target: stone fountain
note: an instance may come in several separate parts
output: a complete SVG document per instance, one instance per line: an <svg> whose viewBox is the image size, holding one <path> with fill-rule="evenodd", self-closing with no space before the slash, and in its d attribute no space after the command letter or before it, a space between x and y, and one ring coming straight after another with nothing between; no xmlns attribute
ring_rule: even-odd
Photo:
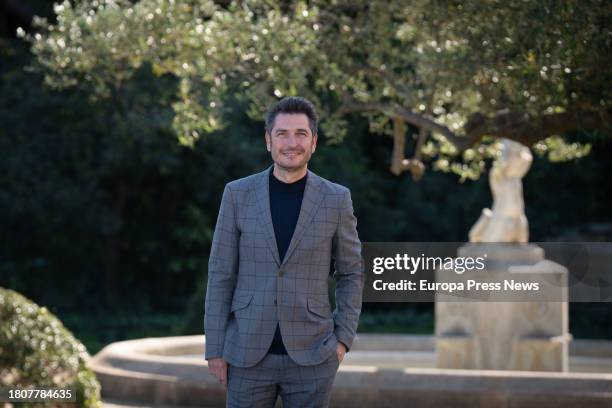
<svg viewBox="0 0 612 408"><path fill-rule="evenodd" d="M495 276L500 279L518 277L527 273L555 283L566 301L463 301L437 294L435 310L436 364L438 368L547 371L568 372L568 347L571 337L568 332L567 269L559 264L546 260L542 248L528 243L528 222L524 212L522 181L532 162L532 155L527 147L508 139L501 139L501 156L489 172L489 182L493 197L492 209L485 208L478 220L469 232L470 243L459 248L458 257L473 257L487 253L487 270L471 273L469 277L478 280Z"/></svg>

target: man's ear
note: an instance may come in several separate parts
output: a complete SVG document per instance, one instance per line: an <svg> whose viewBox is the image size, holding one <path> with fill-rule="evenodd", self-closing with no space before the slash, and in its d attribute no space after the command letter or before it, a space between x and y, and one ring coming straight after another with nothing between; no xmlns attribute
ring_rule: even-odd
<svg viewBox="0 0 612 408"><path fill-rule="evenodd" d="M317 145L318 133L315 133L313 136L313 141L311 154L315 152Z"/></svg>
<svg viewBox="0 0 612 408"><path fill-rule="evenodd" d="M270 136L268 132L265 132L264 136L266 144L267 151L270 152L271 150L271 143Z"/></svg>

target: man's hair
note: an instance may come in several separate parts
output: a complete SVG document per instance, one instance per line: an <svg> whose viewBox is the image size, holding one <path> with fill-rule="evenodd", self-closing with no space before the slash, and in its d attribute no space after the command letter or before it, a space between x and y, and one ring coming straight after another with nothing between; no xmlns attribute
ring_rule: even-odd
<svg viewBox="0 0 612 408"><path fill-rule="evenodd" d="M275 104L271 110L266 114L265 127L267 133L271 134L275 121L276 117L279 113L290 114L305 114L308 118L311 131L313 135L317 134L318 116L314 106L307 98L296 96L290 96L284 98Z"/></svg>

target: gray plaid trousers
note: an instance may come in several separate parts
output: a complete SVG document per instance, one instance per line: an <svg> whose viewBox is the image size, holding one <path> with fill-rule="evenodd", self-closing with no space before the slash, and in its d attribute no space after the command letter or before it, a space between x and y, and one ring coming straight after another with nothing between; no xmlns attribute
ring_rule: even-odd
<svg viewBox="0 0 612 408"><path fill-rule="evenodd" d="M228 366L227 408L273 408L280 394L283 408L324 408L329 406L332 386L339 366L338 355L334 352L330 357L321 364L305 366L298 365L287 355L269 353L253 367L244 367Z"/></svg>

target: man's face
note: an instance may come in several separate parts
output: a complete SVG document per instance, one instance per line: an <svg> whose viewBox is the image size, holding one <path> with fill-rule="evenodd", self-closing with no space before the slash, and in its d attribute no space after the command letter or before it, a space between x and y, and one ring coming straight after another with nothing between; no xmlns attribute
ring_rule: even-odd
<svg viewBox="0 0 612 408"><path fill-rule="evenodd" d="M289 114L281 113L276 116L274 126L270 135L266 132L265 138L267 146L267 150L271 152L272 158L276 165L288 171L294 171L305 167L316 149L317 135L313 135L309 125L308 117L304 114Z"/></svg>

